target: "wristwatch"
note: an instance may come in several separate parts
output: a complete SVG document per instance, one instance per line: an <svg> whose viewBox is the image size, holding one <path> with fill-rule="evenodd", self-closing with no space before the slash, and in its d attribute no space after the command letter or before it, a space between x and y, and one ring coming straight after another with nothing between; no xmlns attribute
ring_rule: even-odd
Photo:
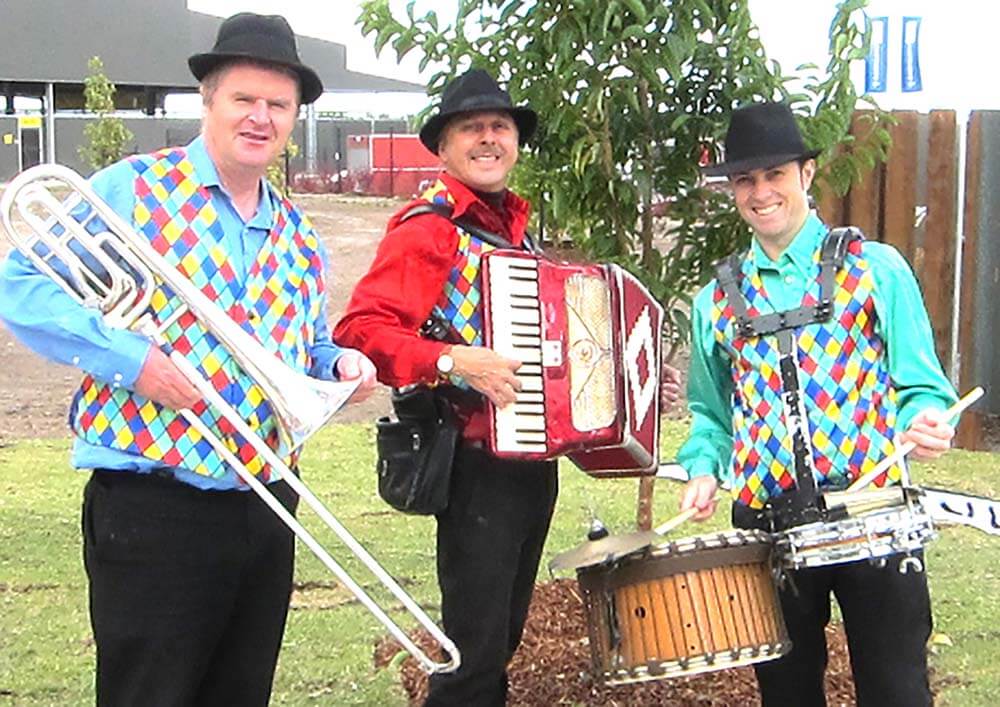
<svg viewBox="0 0 1000 707"><path fill-rule="evenodd" d="M449 354L450 348L449 346L440 354L436 362L436 367L438 372L441 376L445 377L453 372L455 364L454 358Z"/></svg>

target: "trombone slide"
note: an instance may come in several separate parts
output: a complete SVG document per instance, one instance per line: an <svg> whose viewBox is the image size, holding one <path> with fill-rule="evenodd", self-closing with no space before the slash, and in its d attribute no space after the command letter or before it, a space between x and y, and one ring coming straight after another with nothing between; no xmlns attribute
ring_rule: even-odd
<svg viewBox="0 0 1000 707"><path fill-rule="evenodd" d="M147 336L165 351L170 349L164 333L173 319L157 324L146 312L155 286L167 286L183 304L173 316L189 311L221 342L245 372L261 387L277 419L282 451L293 451L330 419L355 389L342 382L317 381L291 368L268 351L173 266L94 192L88 183L74 171L58 165L39 165L23 172L10 183L0 199L0 221L7 237L26 258L83 306L98 309L110 326L130 328ZM168 354L173 362L211 404L310 507L433 637L451 658L439 663L426 655L305 528L236 457L225 442L188 409L179 412L253 490L429 673L456 671L461 661L457 647L292 471L184 356L175 351ZM16 211L29 226L32 234L23 237L11 217ZM62 199L53 193L52 183L70 193ZM95 215L104 230L94 234L87 226L96 226Z"/></svg>

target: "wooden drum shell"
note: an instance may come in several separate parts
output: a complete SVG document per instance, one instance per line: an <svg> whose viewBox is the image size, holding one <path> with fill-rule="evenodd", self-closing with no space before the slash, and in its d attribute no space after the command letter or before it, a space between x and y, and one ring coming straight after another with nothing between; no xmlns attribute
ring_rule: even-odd
<svg viewBox="0 0 1000 707"><path fill-rule="evenodd" d="M580 568L578 575L587 614L593 669L610 685L694 674L778 658L790 649L772 573L772 544L765 533L736 531L679 540L639 556L627 557L612 564Z"/></svg>

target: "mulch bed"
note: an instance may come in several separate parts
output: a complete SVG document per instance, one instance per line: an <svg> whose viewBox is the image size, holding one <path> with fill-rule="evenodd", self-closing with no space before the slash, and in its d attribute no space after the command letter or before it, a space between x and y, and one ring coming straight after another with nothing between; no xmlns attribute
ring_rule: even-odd
<svg viewBox="0 0 1000 707"><path fill-rule="evenodd" d="M550 706L564 704L610 707L639 707L647 705L667 705L681 707L717 707L737 705L760 705L752 667L736 668L682 678L674 678L622 686L608 687L594 681L590 674L591 662L583 605L575 580L561 579L537 585L521 645L509 668L510 688L508 704L514 707ZM838 624L828 628L829 663L826 675L826 695L830 707L856 705L845 637L842 627ZM412 657L408 656L399 665L402 685L412 705L420 705L427 695L427 677ZM375 667L385 668L401 648L394 639L385 638L375 651ZM432 655L433 640L423 630L413 633L415 642Z"/></svg>

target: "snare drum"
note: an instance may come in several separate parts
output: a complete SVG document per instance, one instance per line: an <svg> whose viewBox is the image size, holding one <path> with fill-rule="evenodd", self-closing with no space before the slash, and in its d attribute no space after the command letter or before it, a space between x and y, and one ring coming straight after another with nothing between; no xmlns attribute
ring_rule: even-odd
<svg viewBox="0 0 1000 707"><path fill-rule="evenodd" d="M784 568L799 569L839 564L863 560L877 561L898 554L913 555L937 535L931 517L926 513L917 498L908 494L899 486L866 491L826 493L822 496L827 515L841 515L840 519L811 523L784 530L775 534L775 549Z"/></svg>
<svg viewBox="0 0 1000 707"><path fill-rule="evenodd" d="M589 566L578 569L578 580L584 595L593 669L608 684L623 684L699 673L750 664L780 657L790 649L772 574L772 544L768 534L756 531L734 531L682 539L656 547L645 554L626 556L611 564Z"/></svg>

